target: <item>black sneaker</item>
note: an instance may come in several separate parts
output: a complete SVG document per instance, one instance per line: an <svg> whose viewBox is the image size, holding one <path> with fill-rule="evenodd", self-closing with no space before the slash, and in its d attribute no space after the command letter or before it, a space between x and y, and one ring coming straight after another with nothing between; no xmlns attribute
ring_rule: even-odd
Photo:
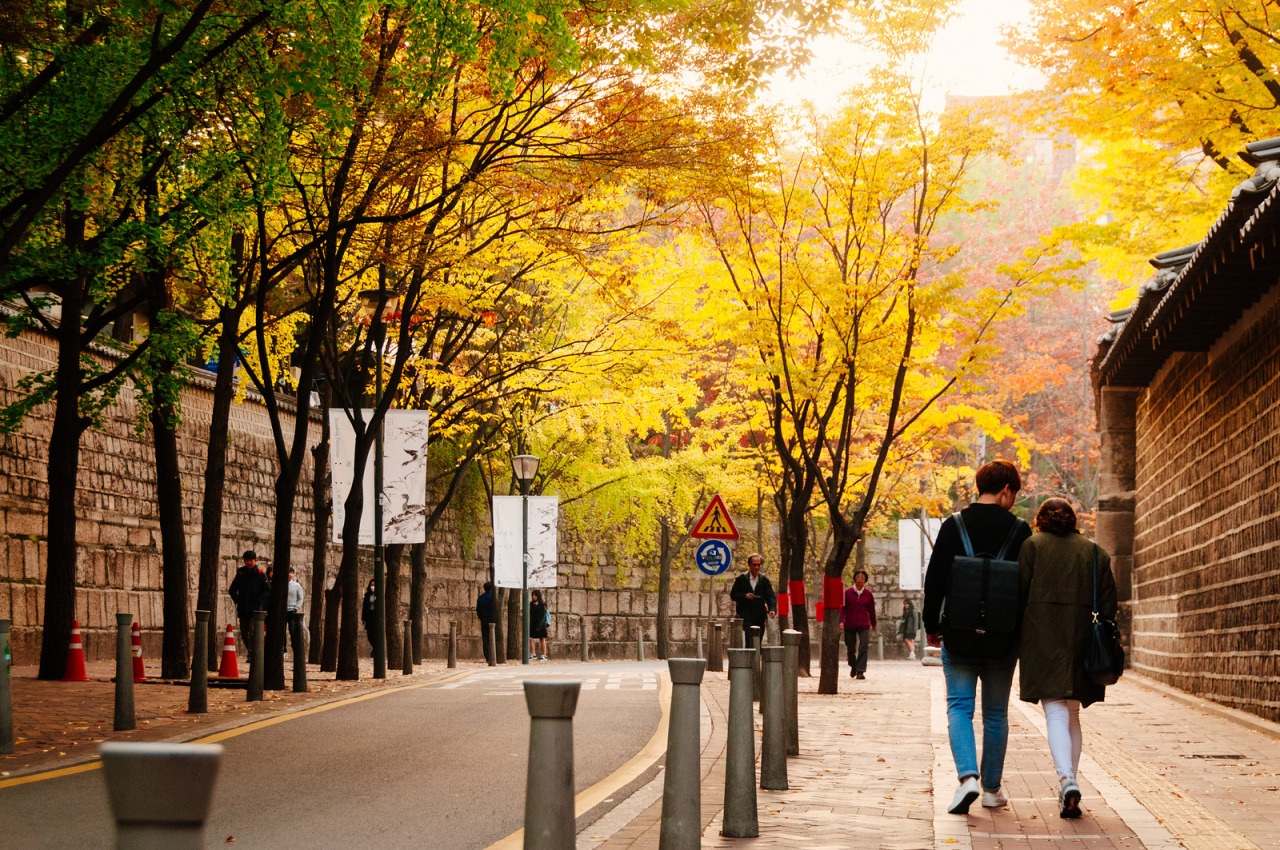
<svg viewBox="0 0 1280 850"><path fill-rule="evenodd" d="M1083 812L1080 808L1081 793L1077 783L1072 779L1068 779L1063 782L1059 793L1060 811L1060 818L1067 819L1079 818Z"/></svg>

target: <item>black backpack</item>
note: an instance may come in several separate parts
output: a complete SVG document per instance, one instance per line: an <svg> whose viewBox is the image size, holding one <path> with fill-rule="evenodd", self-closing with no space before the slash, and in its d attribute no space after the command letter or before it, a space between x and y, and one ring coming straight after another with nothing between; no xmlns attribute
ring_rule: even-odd
<svg viewBox="0 0 1280 850"><path fill-rule="evenodd" d="M943 640L949 654L962 657L1005 658L1015 650L1019 626L1019 563L1007 558L1009 549L1026 523L1016 520L999 551L994 556L985 552L976 556L961 514L957 511L953 516L965 553L954 558L950 569L941 625Z"/></svg>

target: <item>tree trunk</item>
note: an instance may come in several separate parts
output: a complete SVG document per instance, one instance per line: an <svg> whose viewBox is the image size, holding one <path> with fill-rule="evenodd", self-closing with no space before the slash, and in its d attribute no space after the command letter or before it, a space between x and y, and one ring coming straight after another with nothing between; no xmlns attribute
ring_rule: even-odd
<svg viewBox="0 0 1280 850"><path fill-rule="evenodd" d="M325 613L323 635L323 645L321 659L321 672L335 672L337 667L340 606L342 595L342 587L336 577L333 587L324 592L325 604Z"/></svg>
<svg viewBox="0 0 1280 850"><path fill-rule="evenodd" d="M669 615L672 553L670 523L668 519L664 518L660 522L660 566L658 590L657 629L656 653L659 660L665 660L669 658L670 619Z"/></svg>
<svg viewBox="0 0 1280 850"><path fill-rule="evenodd" d="M506 648L506 631L504 627L504 620L501 615L508 593L505 588L495 588L495 631L494 642L496 659L496 664L501 665L507 663L508 655Z"/></svg>
<svg viewBox="0 0 1280 850"><path fill-rule="evenodd" d="M507 589L507 627L506 658L511 659L523 658L521 647L522 635L521 619L522 613L521 593L514 589Z"/></svg>
<svg viewBox="0 0 1280 850"><path fill-rule="evenodd" d="M325 589L327 577L328 528L330 508L326 474L329 462L328 385L326 381L325 399L321 409L324 414L321 440L312 450L314 469L312 488L314 523L309 622L310 637L308 663L321 663L322 647L327 638L326 617L328 599Z"/></svg>
<svg viewBox="0 0 1280 850"><path fill-rule="evenodd" d="M412 656L414 664L421 664L424 656L425 609L426 543L414 543L411 549L411 568L410 601L409 609L411 624Z"/></svg>
<svg viewBox="0 0 1280 850"><path fill-rule="evenodd" d="M156 462L158 507L162 554L162 605L163 615L162 656L162 679L184 679L190 675L189 659L190 655L188 577L186 538L174 411L172 404L160 402L156 399L151 414L154 451Z"/></svg>
<svg viewBox="0 0 1280 850"><path fill-rule="evenodd" d="M89 423L79 412L82 372L80 361L80 317L83 305L81 281L73 281L66 289L62 304L62 322L59 326L54 417L50 440L47 470L48 500L47 528L48 536L41 654L38 678L56 681L64 675L75 613L77 558L77 515L75 503L80 443L80 436Z"/></svg>
<svg viewBox="0 0 1280 850"><path fill-rule="evenodd" d="M386 662L388 669L403 668L403 628L400 599L401 595L401 570L406 544L388 544L384 550L385 578L385 632Z"/></svg>
<svg viewBox="0 0 1280 850"><path fill-rule="evenodd" d="M363 597L359 580L359 530L363 505L363 464L357 456L353 471L353 487L346 500L343 534L342 556L338 576L342 592L336 676L337 680L359 680L359 646L360 614Z"/></svg>
<svg viewBox="0 0 1280 850"><path fill-rule="evenodd" d="M218 341L218 369L216 374L208 436L202 503L200 548L198 572L197 609L210 611L207 648L209 669L216 671L222 650L218 613L219 569L230 411L234 398L234 377L237 346L236 340L239 312L223 309L220 318L222 326Z"/></svg>
<svg viewBox="0 0 1280 850"><path fill-rule="evenodd" d="M840 631L839 622L839 609L832 610L828 608L824 612L824 626L818 694L837 694L840 666L839 657ZM836 518L832 525L833 545L824 569L824 575L828 578L841 578L850 556L856 546L858 535L851 523Z"/></svg>

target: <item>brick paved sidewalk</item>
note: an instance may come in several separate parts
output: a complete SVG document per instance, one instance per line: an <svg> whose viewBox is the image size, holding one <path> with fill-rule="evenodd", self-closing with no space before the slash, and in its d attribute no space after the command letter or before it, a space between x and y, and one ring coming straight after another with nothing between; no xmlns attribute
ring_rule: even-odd
<svg viewBox="0 0 1280 850"><path fill-rule="evenodd" d="M458 671L448 671L445 660L428 660L416 667L411 677L390 669L385 680L372 679L372 660L361 660L361 678L356 681L336 681L333 673L320 673L317 665L308 665L308 693L293 693L291 668L287 668L288 691L265 691L262 702L245 702L245 688L209 687L207 714L187 714L189 688L185 685L154 682L134 684L136 730L114 732L115 662L95 662L87 665L89 682L42 681L36 678L37 667L14 667L11 674L15 743L15 753L0 756L0 781L58 767L64 767L97 758L97 745L108 740L150 741L190 739L279 713L368 691L423 681L469 668L481 669L485 664L459 661ZM148 676L159 676L159 664L147 667Z"/></svg>

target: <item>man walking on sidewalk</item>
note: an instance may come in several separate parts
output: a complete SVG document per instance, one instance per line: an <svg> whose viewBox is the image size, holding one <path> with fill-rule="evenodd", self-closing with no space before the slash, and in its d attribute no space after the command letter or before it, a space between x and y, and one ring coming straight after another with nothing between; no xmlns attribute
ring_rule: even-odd
<svg viewBox="0 0 1280 850"><path fill-rule="evenodd" d="M750 647L751 626L759 626L763 632L767 619L776 616L777 606L777 598L768 578L761 574L762 555L753 552L748 558L748 572L738 576L731 589L730 596L735 603L737 616L742 619L744 634L744 646Z"/></svg>
<svg viewBox="0 0 1280 850"><path fill-rule="evenodd" d="M270 582L259 567L254 550L246 550L243 554L243 562L227 591L236 606L241 629L241 640L245 645L248 661L253 663L253 615L255 611L264 610L270 594Z"/></svg>

